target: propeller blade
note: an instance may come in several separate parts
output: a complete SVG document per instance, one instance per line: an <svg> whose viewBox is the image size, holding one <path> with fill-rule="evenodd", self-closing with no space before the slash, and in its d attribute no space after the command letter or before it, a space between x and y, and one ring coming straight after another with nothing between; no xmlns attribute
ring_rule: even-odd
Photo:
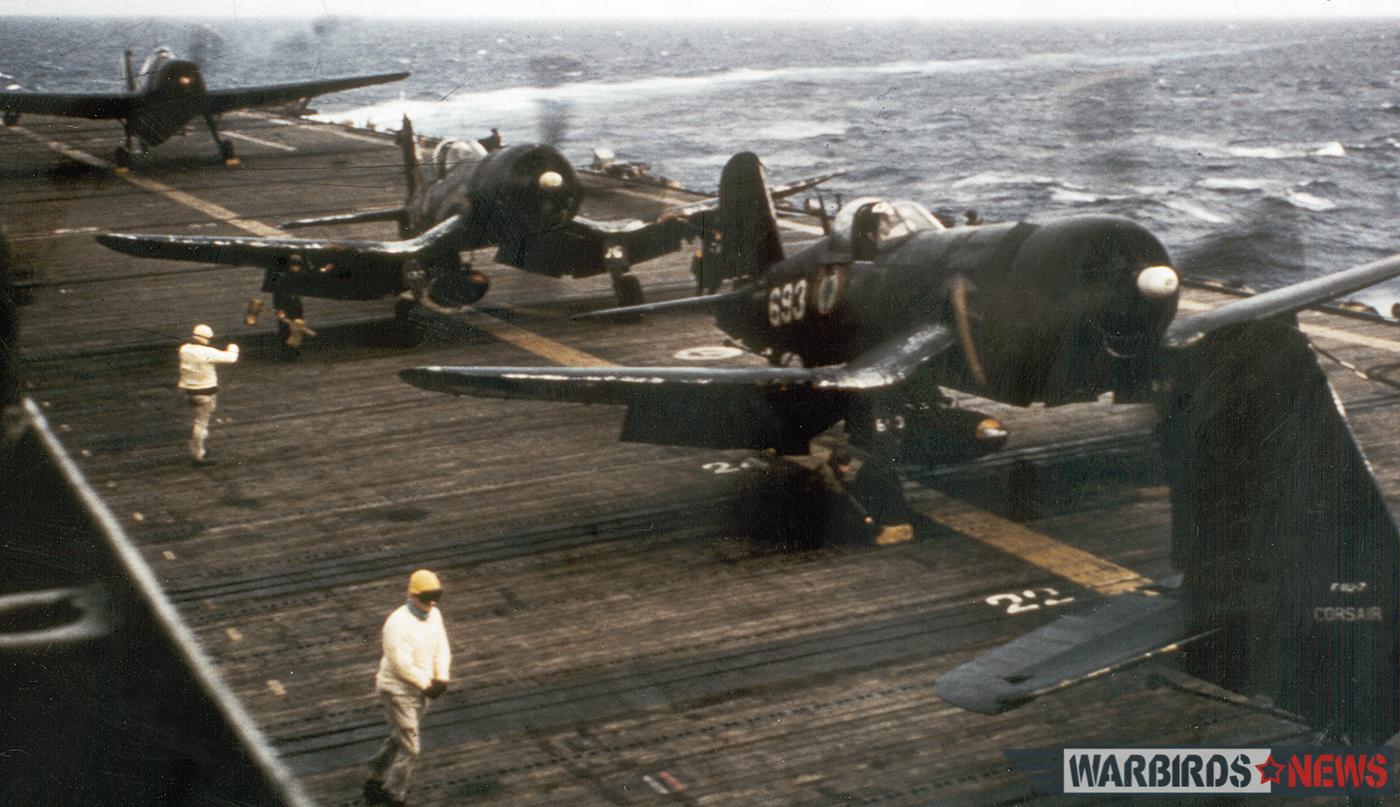
<svg viewBox="0 0 1400 807"><path fill-rule="evenodd" d="M985 387L988 381L976 347L971 325L968 303L968 295L975 291L975 286L962 273L953 277L950 283L950 300L952 305L957 333L971 376L977 384Z"/></svg>

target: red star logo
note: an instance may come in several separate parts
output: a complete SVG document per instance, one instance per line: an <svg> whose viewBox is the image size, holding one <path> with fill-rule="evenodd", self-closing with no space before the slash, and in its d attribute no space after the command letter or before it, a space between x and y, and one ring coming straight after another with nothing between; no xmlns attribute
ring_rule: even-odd
<svg viewBox="0 0 1400 807"><path fill-rule="evenodd" d="M1261 783L1275 783L1282 784L1281 779L1281 775L1285 768L1285 766L1275 761L1270 753L1269 757L1264 762L1254 766L1259 769L1261 776Z"/></svg>

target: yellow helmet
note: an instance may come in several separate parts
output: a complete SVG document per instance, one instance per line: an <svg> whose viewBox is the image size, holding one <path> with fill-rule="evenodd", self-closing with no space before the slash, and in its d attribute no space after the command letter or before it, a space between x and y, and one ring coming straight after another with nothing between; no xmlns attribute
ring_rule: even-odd
<svg viewBox="0 0 1400 807"><path fill-rule="evenodd" d="M198 324L193 327L192 332L192 336L200 338L209 339L214 336L214 332L211 327L206 324Z"/></svg>
<svg viewBox="0 0 1400 807"><path fill-rule="evenodd" d="M440 580L436 574L429 570L421 569L412 573L408 586L408 596L414 596L431 591L440 592L442 588Z"/></svg>

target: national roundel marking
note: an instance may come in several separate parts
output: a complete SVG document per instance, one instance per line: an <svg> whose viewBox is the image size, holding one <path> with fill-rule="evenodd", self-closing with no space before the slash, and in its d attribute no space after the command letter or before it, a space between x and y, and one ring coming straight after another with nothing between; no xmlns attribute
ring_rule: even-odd
<svg viewBox="0 0 1400 807"><path fill-rule="evenodd" d="M684 349L674 354L674 359L686 361L713 361L734 358L743 354L743 350L728 346L712 345L710 346L701 346Z"/></svg>
<svg viewBox="0 0 1400 807"><path fill-rule="evenodd" d="M819 314L824 315L830 314L835 308L837 303L840 282L838 270L830 269L824 273L818 288L817 299L817 310Z"/></svg>

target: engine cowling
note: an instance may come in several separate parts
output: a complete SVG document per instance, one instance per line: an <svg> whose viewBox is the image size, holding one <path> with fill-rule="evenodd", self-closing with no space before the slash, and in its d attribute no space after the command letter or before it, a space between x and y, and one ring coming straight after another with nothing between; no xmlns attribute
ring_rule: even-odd
<svg viewBox="0 0 1400 807"><path fill-rule="evenodd" d="M557 149L547 145L527 144L504 148L485 157L468 182L468 191L475 213L473 225L478 229L479 243L498 243L505 263L516 265L532 238L556 231L568 224L577 212L583 197L583 187L570 163Z"/></svg>

